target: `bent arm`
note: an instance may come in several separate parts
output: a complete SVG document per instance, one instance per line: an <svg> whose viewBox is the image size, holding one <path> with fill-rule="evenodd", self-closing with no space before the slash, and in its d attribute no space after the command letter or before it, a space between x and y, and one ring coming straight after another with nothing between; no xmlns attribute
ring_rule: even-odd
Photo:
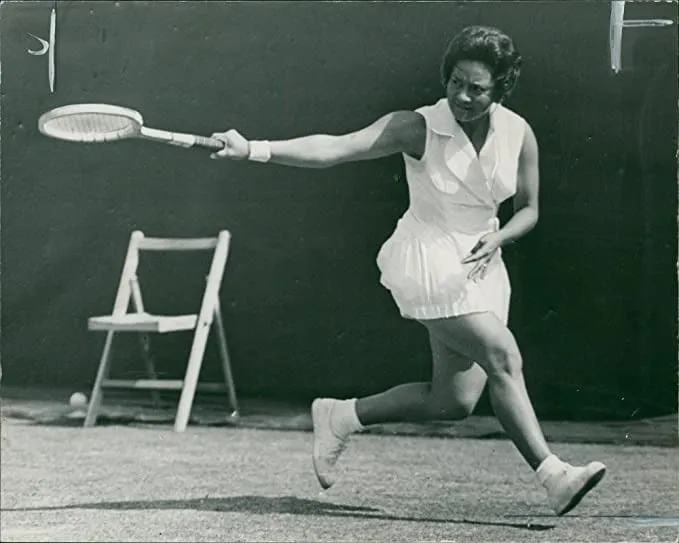
<svg viewBox="0 0 679 543"><path fill-rule="evenodd" d="M517 183L517 190L513 200L514 208L514 214L500 231L504 244L511 243L525 235L533 229L537 223L539 216L539 153L536 138L531 127L527 124L524 140L519 159Z"/></svg>
<svg viewBox="0 0 679 543"><path fill-rule="evenodd" d="M293 139L270 142L271 155L270 162L291 166L313 168L324 168L347 162L374 159L398 153L405 153L419 158L423 153L426 139L426 125L423 117L418 113L411 111L398 111L387 114L363 129L342 135L316 134Z"/></svg>

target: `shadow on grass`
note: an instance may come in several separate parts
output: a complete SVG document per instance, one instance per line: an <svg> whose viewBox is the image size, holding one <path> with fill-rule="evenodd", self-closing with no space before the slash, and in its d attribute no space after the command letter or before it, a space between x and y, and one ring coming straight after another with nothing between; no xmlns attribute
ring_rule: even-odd
<svg viewBox="0 0 679 543"><path fill-rule="evenodd" d="M427 522L449 524L462 524L513 528L534 531L544 531L554 529L554 525L525 522L500 522L463 519L447 519L403 516L387 514L376 508L337 504L288 496L278 497L250 496L232 496L234 497L213 498L209 497L197 499L181 500L132 501L114 502L86 503L60 506L51 506L28 508L0 509L5 512L13 511L17 512L84 509L117 510L192 509L202 511L248 513L257 515L280 514L356 518L411 522Z"/></svg>

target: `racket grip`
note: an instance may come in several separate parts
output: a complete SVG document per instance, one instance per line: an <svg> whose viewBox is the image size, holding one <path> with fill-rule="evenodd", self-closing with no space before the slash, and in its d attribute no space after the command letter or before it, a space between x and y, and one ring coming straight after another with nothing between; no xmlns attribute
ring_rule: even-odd
<svg viewBox="0 0 679 543"><path fill-rule="evenodd" d="M177 132L172 132L163 130L153 129L148 127L142 126L139 133L140 137L182 147L187 148L195 146L203 147L218 151L224 148L224 142L215 138Z"/></svg>
<svg viewBox="0 0 679 543"><path fill-rule="evenodd" d="M223 141L216 138L207 137L201 136L195 136L196 140L194 144L217 151L223 149L225 145Z"/></svg>

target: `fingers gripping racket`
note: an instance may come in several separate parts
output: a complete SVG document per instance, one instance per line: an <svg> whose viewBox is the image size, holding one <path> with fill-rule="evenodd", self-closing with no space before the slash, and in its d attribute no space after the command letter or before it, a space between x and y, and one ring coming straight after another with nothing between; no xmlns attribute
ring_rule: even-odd
<svg viewBox="0 0 679 543"><path fill-rule="evenodd" d="M155 129L144 126L142 115L135 110L108 104L75 104L55 108L41 115L38 121L38 127L41 133L50 137L67 141L87 143L109 142L134 138L166 143L186 148L197 146L221 151L225 144L219 139L190 134Z"/></svg>

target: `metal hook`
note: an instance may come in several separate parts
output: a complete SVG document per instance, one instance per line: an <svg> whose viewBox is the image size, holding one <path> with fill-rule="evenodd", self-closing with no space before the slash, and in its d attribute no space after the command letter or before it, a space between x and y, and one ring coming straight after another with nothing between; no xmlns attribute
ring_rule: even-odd
<svg viewBox="0 0 679 543"><path fill-rule="evenodd" d="M50 43L45 40L31 33L27 34L39 41L41 45L41 49L37 50L28 49L27 52L32 55L36 56L40 56L46 54L50 47Z"/></svg>

